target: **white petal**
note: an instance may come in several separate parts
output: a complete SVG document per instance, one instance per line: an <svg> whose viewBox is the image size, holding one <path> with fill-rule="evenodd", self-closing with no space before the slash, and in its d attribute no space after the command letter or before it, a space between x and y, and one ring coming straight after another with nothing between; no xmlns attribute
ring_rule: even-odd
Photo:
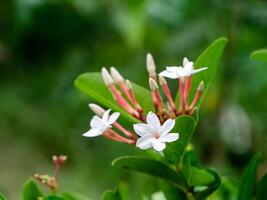
<svg viewBox="0 0 267 200"><path fill-rule="evenodd" d="M103 126L102 119L98 116L95 115L91 120L90 123L91 128L97 128Z"/></svg>
<svg viewBox="0 0 267 200"><path fill-rule="evenodd" d="M178 74L185 69L181 66L168 66L166 67L167 71Z"/></svg>
<svg viewBox="0 0 267 200"><path fill-rule="evenodd" d="M136 145L138 147L142 149L144 149L151 148L152 146L152 142L154 138L152 135L148 134L146 135L145 135L137 140Z"/></svg>
<svg viewBox="0 0 267 200"><path fill-rule="evenodd" d="M167 67L167 70L170 72L175 73L178 78L180 78L186 76L188 72L187 73L188 70L187 69L180 66L178 67Z"/></svg>
<svg viewBox="0 0 267 200"><path fill-rule="evenodd" d="M167 70L162 71L160 74L159 72L159 76L166 77L171 79L175 79L179 78L176 74L171 72Z"/></svg>
<svg viewBox="0 0 267 200"><path fill-rule="evenodd" d="M184 68L187 70L193 70L194 68L193 66L193 62L188 62L185 66L184 64Z"/></svg>
<svg viewBox="0 0 267 200"><path fill-rule="evenodd" d="M109 114L111 110L112 109L109 109L107 110L103 113L102 118L103 123L107 123L108 122Z"/></svg>
<svg viewBox="0 0 267 200"><path fill-rule="evenodd" d="M103 131L102 131L98 129L93 129L95 128L91 129L85 133L84 132L83 136L88 137L95 137L103 134Z"/></svg>
<svg viewBox="0 0 267 200"><path fill-rule="evenodd" d="M192 75L205 70L209 68L206 67L201 68L192 70L191 75L192 73Z"/></svg>
<svg viewBox="0 0 267 200"><path fill-rule="evenodd" d="M119 112L115 112L111 114L108 120L108 123L111 124L112 124L119 118L120 114Z"/></svg>
<svg viewBox="0 0 267 200"><path fill-rule="evenodd" d="M175 120L173 119L168 119L168 120L164 122L164 123L161 127L159 131L159 132L162 136L165 135L170 132L173 128L175 124Z"/></svg>
<svg viewBox="0 0 267 200"><path fill-rule="evenodd" d="M135 132L140 136L147 135L145 134L150 134L151 132L151 131L148 125L144 123L137 123L139 124L134 124L133 127Z"/></svg>
<svg viewBox="0 0 267 200"><path fill-rule="evenodd" d="M157 151L161 151L165 149L166 148L166 144L159 139L154 139L156 140L153 140L152 144L153 148Z"/></svg>
<svg viewBox="0 0 267 200"><path fill-rule="evenodd" d="M166 142L173 142L179 139L179 134L177 133L170 133L161 137L160 138L161 141Z"/></svg>
<svg viewBox="0 0 267 200"><path fill-rule="evenodd" d="M160 122L156 114L150 111L147 115L146 118L146 123L152 128L159 129L161 126Z"/></svg>
<svg viewBox="0 0 267 200"><path fill-rule="evenodd" d="M186 56L185 58L184 56L183 61L183 66L187 66L186 65L189 61Z"/></svg>

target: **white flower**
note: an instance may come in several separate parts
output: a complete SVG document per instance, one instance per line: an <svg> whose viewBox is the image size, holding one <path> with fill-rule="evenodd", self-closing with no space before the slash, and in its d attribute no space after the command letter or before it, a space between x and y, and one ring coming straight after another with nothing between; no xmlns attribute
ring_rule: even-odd
<svg viewBox="0 0 267 200"><path fill-rule="evenodd" d="M166 77L172 79L177 79L191 76L192 75L205 70L208 68L206 67L201 68L197 69L194 69L192 60L191 62L185 57L183 60L183 66L176 66L166 67L166 70L162 71L159 75L160 76Z"/></svg>
<svg viewBox="0 0 267 200"><path fill-rule="evenodd" d="M93 137L101 135L108 129L112 127L111 125L117 120L120 114L119 112L115 112L109 116L109 114L111 110L109 109L103 113L102 118L98 117L100 116L95 115L90 122L90 125L91 129L85 133L84 132L83 136L88 137Z"/></svg>
<svg viewBox="0 0 267 200"><path fill-rule="evenodd" d="M157 151L161 151L165 149L166 147L166 142L172 142L176 141L179 137L179 133L169 133L173 128L175 124L175 120L173 119L169 119L162 124L164 125L161 125L159 120L156 114L152 112L149 112L146 118L146 123L142 123L136 124L133 125L135 132L140 136L142 137L137 140L136 146L142 149L147 149L152 147Z"/></svg>

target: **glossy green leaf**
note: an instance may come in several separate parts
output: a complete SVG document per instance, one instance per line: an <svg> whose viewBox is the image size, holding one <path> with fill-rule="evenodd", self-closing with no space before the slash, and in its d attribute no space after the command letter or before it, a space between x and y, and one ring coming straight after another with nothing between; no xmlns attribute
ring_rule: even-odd
<svg viewBox="0 0 267 200"><path fill-rule="evenodd" d="M38 199L39 197L43 197L43 193L42 192L36 183L31 179L29 180L24 184L22 192L22 199L25 200L29 200Z"/></svg>
<svg viewBox="0 0 267 200"><path fill-rule="evenodd" d="M108 190L104 192L102 196L102 200L122 200L117 192L118 191Z"/></svg>
<svg viewBox="0 0 267 200"><path fill-rule="evenodd" d="M190 166L196 167L199 168L201 167L201 165L197 155L193 148L193 146L188 146L191 145L190 143L187 147L186 152L184 157L188 159L190 162Z"/></svg>
<svg viewBox="0 0 267 200"><path fill-rule="evenodd" d="M179 138L177 141L168 144L166 149L164 150L164 154L167 161L171 163L176 164L180 163L185 153L187 145L189 144L193 134L196 124L195 120L190 116L184 116L186 115L176 118L176 121L175 126L172 132L177 133L179 133Z"/></svg>
<svg viewBox="0 0 267 200"><path fill-rule="evenodd" d="M207 170L203 169L201 169L194 167L190 167L188 180L188 184L191 186L203 186L208 185L215 181L215 179L212 174L210 174Z"/></svg>
<svg viewBox="0 0 267 200"><path fill-rule="evenodd" d="M253 192L255 187L256 179L256 175L258 164L260 159L260 155L258 154L256 154L249 163L246 169L245 170L243 175L241 179L241 182L238 194L238 200L251 200L253 195Z"/></svg>
<svg viewBox="0 0 267 200"><path fill-rule="evenodd" d="M260 49L262 50L257 50L252 52L250 56L250 58L256 60L260 61L267 62L267 49Z"/></svg>
<svg viewBox="0 0 267 200"><path fill-rule="evenodd" d="M265 199L263 200L267 199L267 172L261 179L258 184L257 187L257 200L261 200Z"/></svg>
<svg viewBox="0 0 267 200"><path fill-rule="evenodd" d="M163 191L164 195L166 198L166 200L182 200L186 199L186 196L184 192L178 188L171 184L165 181L159 181L159 186L162 191Z"/></svg>
<svg viewBox="0 0 267 200"><path fill-rule="evenodd" d="M236 200L237 198L238 191L239 185L237 181L231 178L227 177L222 177L222 182L220 187L211 195L206 199L209 200Z"/></svg>
<svg viewBox="0 0 267 200"><path fill-rule="evenodd" d="M43 199L46 200L67 200L65 198L58 196L54 195L50 195L45 198Z"/></svg>
<svg viewBox="0 0 267 200"><path fill-rule="evenodd" d="M216 40L205 49L197 59L195 62L194 66L195 68L208 67L208 69L193 76L192 83L192 87L190 93L190 99L191 101L194 97L195 93L199 83L203 80L205 85L203 94L199 102L199 106L203 100L203 98L205 95L213 78L214 77L217 70L218 65L222 56L223 51L228 40L227 38L223 37L222 37ZM176 99L177 104L179 101L179 94L177 94Z"/></svg>
<svg viewBox="0 0 267 200"><path fill-rule="evenodd" d="M128 120L129 120L134 123L139 122L138 120L133 117L121 108L114 100L112 96L102 80L100 73L87 73L80 75L75 81L75 83L76 87L86 93L94 100L108 108L111 108L112 110L120 112L123 117ZM137 99L140 104L143 108L145 112L149 112L149 111L153 110L153 105L151 96L150 91L136 84L132 83L135 93Z"/></svg>
<svg viewBox="0 0 267 200"><path fill-rule="evenodd" d="M206 169L206 171L210 173L214 178L214 181L210 183L205 186L198 186L194 187L194 193L197 199L205 199L220 187L221 183L221 177L219 173L216 170L212 169Z"/></svg>
<svg viewBox="0 0 267 200"><path fill-rule="evenodd" d="M67 193L63 193L61 196L66 200L89 200L89 198L83 195L79 194L75 192L66 192Z"/></svg>
<svg viewBox="0 0 267 200"><path fill-rule="evenodd" d="M157 177L158 178L164 179L177 185L178 186L186 186L186 182L184 178L178 173L165 164L159 161L147 158L140 157L134 156L124 156L126 157L122 157L118 158L112 162L112 165L126 169L140 172Z"/></svg>

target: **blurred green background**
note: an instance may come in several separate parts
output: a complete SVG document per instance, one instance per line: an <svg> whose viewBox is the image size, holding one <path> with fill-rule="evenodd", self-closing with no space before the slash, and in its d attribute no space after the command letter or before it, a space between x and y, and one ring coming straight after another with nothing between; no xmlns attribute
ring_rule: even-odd
<svg viewBox="0 0 267 200"><path fill-rule="evenodd" d="M267 148L267 83L266 64L250 60L249 56L250 52L267 46L267 2L263 0L145 0L138 1L107 0L2 0L0 4L0 190L10 199L20 199L21 184L35 173L54 173L50 157L54 154L66 154L70 158L62 171L60 179L60 189L80 192L93 199L99 199L102 192L107 189L112 188L121 180L127 182L135 199L143 192L147 195L157 190L157 185L155 179L139 174L130 173L111 167L110 162L120 155L142 154L143 152L131 146L108 141L102 138L88 139L80 135L89 129L89 121L92 114L87 106L91 99L74 87L73 82L78 74L90 71L99 71L102 66L116 66L124 76L144 86L148 86L145 65L146 52L152 52L159 72L167 65L179 65L185 55L194 61L207 45L220 36L227 36L229 40L220 68L201 110L201 119L193 139L195 147L200 158L205 165L219 168L222 174L238 178L253 153L260 151L266 156ZM176 82L170 82L173 89Z"/></svg>

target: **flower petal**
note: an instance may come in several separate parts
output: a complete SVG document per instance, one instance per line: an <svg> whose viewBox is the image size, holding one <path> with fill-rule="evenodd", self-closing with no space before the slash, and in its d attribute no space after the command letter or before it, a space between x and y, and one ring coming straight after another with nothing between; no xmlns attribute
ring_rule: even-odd
<svg viewBox="0 0 267 200"><path fill-rule="evenodd" d="M172 73L175 73L178 78L180 78L186 76L188 73L186 69L187 68L184 68L180 66L178 67L167 67L167 70Z"/></svg>
<svg viewBox="0 0 267 200"><path fill-rule="evenodd" d="M170 132L173 128L175 124L175 120L173 119L168 119L168 120L164 122L164 123L161 127L159 131L159 132L162 136L165 135Z"/></svg>
<svg viewBox="0 0 267 200"><path fill-rule="evenodd" d="M191 75L192 73L192 75L205 70L209 68L206 67L201 68L192 70Z"/></svg>
<svg viewBox="0 0 267 200"><path fill-rule="evenodd" d="M95 115L95 117L94 115L90 122L91 129L92 128L96 128L104 126L103 125L102 119L98 116Z"/></svg>
<svg viewBox="0 0 267 200"><path fill-rule="evenodd" d="M107 110L103 113L102 118L103 123L107 123L109 118L109 114L111 110L112 109L109 109Z"/></svg>
<svg viewBox="0 0 267 200"><path fill-rule="evenodd" d="M151 131L148 125L144 123L137 123L139 124L134 124L133 127L135 132L140 136L147 135L145 134L150 134L151 132Z"/></svg>
<svg viewBox="0 0 267 200"><path fill-rule="evenodd" d="M184 69L183 68L182 66L181 66L168 66L166 67L167 71L175 73L179 72Z"/></svg>
<svg viewBox="0 0 267 200"><path fill-rule="evenodd" d="M187 57L184 57L183 60L183 66L186 66L187 63L190 62Z"/></svg>
<svg viewBox="0 0 267 200"><path fill-rule="evenodd" d="M152 147L152 142L154 138L152 135L148 134L143 136L137 140L136 145L137 147L143 149L147 149Z"/></svg>
<svg viewBox="0 0 267 200"><path fill-rule="evenodd" d="M193 62L188 62L185 66L184 64L184 69L189 70L193 70L194 69L193 64Z"/></svg>
<svg viewBox="0 0 267 200"><path fill-rule="evenodd" d="M165 70L161 72L160 71L159 76L161 76L166 77L171 79L175 79L179 78L179 75L178 77L176 73L173 73L167 70Z"/></svg>
<svg viewBox="0 0 267 200"><path fill-rule="evenodd" d="M88 137L95 137L103 134L103 131L102 131L98 129L92 128L94 129L91 129L85 133L84 132L83 136Z"/></svg>
<svg viewBox="0 0 267 200"><path fill-rule="evenodd" d="M117 122L115 121L119 118L120 114L119 112L115 112L111 114L108 120L109 125L110 124L113 124L115 122Z"/></svg>
<svg viewBox="0 0 267 200"><path fill-rule="evenodd" d="M161 141L164 142L173 142L179 139L179 134L177 133L170 133L161 137L160 138Z"/></svg>
<svg viewBox="0 0 267 200"><path fill-rule="evenodd" d="M166 148L166 144L159 139L154 139L156 140L153 140L152 144L153 148L157 151L161 151L165 149Z"/></svg>
<svg viewBox="0 0 267 200"><path fill-rule="evenodd" d="M156 114L151 111L147 114L146 118L146 122L151 128L155 129L159 129L161 126L160 122Z"/></svg>

